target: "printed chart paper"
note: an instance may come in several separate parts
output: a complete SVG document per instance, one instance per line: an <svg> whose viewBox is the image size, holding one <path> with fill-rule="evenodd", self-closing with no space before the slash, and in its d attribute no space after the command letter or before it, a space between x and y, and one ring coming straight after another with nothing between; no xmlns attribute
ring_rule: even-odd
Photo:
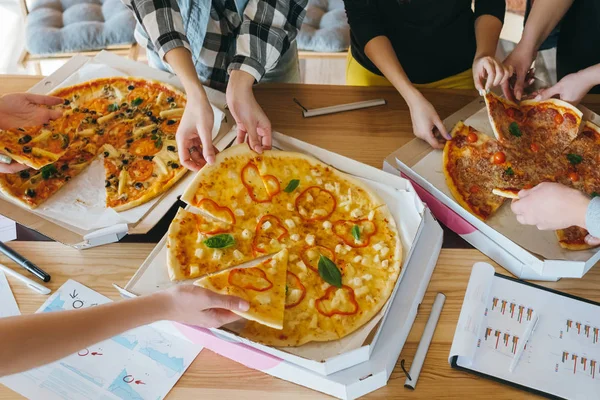
<svg viewBox="0 0 600 400"><path fill-rule="evenodd" d="M1 379L1 383L30 399L69 400L81 399L104 400L152 400L163 399L203 348L184 339L174 336L162 329L162 322L137 328L81 350L55 363ZM51 312L84 308L110 302L109 299L74 281L69 280L45 302L38 312Z"/></svg>
<svg viewBox="0 0 600 400"><path fill-rule="evenodd" d="M473 300L465 298L460 319L476 321L472 324L479 327L475 340L464 327L457 326L450 356L458 356L457 365L563 398L576 399L600 398L600 306L500 277L495 277L493 267L479 263L474 266L468 290L474 285L486 288L491 281L489 293L485 297L485 307L482 313L473 313L475 309ZM523 343L523 336L529 324L534 324L534 313L539 316L538 324L527 343ZM525 349L514 371L509 373L510 364L521 346ZM470 341L471 347L464 345ZM473 279L477 274L478 280Z"/></svg>

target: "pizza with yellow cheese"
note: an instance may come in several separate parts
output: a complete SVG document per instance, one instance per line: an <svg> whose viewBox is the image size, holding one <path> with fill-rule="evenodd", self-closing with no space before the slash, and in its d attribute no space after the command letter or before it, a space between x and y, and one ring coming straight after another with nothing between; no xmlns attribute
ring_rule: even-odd
<svg viewBox="0 0 600 400"><path fill-rule="evenodd" d="M205 288L220 294L236 296L248 301L250 307L248 311L244 312L234 310L233 312L249 320L256 321L263 325L276 329L282 329L286 299L286 279L288 259L288 251L284 249L271 258L264 261L253 267L229 269L197 280L194 284Z"/></svg>
<svg viewBox="0 0 600 400"><path fill-rule="evenodd" d="M289 252L286 276L285 310L281 329L276 329L256 321L248 321L240 334L261 343L277 346L297 346L314 341L326 341L339 339L355 331L374 317L386 303L401 272L402 246L396 223L382 199L364 183L304 154L272 150L259 155L251 151L245 143L218 154L216 162L203 168L181 197L190 207L180 210L169 228L167 266L172 280L185 280L228 271L252 260L276 254L285 249Z"/></svg>
<svg viewBox="0 0 600 400"><path fill-rule="evenodd" d="M30 208L36 208L86 168L96 157L103 157L106 177L104 182L107 206L117 211L123 211L142 204L166 191L188 171L179 164L175 134L186 103L185 95L171 86L153 81L128 77L103 78L56 90L50 94L64 99L63 104L55 108L63 110L62 117L43 126L21 128L0 132L0 151L33 168L12 174L0 174L0 190L8 197Z"/></svg>

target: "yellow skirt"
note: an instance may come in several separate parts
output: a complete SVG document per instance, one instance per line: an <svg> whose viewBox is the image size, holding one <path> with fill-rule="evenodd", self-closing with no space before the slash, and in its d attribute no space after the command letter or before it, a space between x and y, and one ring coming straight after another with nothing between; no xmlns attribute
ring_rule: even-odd
<svg viewBox="0 0 600 400"><path fill-rule="evenodd" d="M346 81L346 85L361 86L392 86L386 77L378 75L365 68L356 61L349 50L347 58ZM441 80L425 84L414 84L415 87L420 88L456 89L475 89L472 73L472 68Z"/></svg>

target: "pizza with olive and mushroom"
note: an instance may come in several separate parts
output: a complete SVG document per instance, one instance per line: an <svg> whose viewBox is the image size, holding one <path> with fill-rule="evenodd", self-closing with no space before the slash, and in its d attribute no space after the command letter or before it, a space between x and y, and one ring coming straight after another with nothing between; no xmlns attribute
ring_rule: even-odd
<svg viewBox="0 0 600 400"><path fill-rule="evenodd" d="M137 78L123 77L113 77L94 80L56 90L50 94L64 98L64 103L56 108L63 110L63 116L41 127L22 128L4 132L1 139L14 144L9 145L14 160L36 167L14 174L0 174L0 190L10 198L30 208L39 206L74 177L84 170L96 157L104 156L106 205L118 211L123 211L144 203L167 190L185 174L186 169L179 165L175 135L186 101L182 93L166 84ZM42 151L51 151L54 155L48 155Z"/></svg>
<svg viewBox="0 0 600 400"><path fill-rule="evenodd" d="M218 155L215 163L201 170L181 198L190 205L187 210L181 210L169 228L167 264L171 280L181 280L195 278L229 270L257 258L268 257L286 248L289 254L286 281L285 308L282 329L276 329L250 320L239 334L261 343L277 346L298 346L313 341L326 341L338 339L352 333L373 318L382 308L391 294L401 271L402 246L396 224L384 202L364 183L304 154L281 151L266 151L260 155L252 152L246 144L234 146Z"/></svg>
<svg viewBox="0 0 600 400"><path fill-rule="evenodd" d="M593 197L600 193L600 173L597 167L600 153L600 128L590 122L585 122L582 129L582 112L566 102L554 99L539 102L527 100L517 104L490 93L485 96L488 114L496 140L460 122L452 130L452 139L445 144L443 166L447 184L453 196L464 208L481 219L486 220L496 212L507 198L518 199L520 190L531 188L543 182L556 182L575 188ZM572 250L590 249L585 242L586 230L578 227L571 227L556 232L561 247Z"/></svg>

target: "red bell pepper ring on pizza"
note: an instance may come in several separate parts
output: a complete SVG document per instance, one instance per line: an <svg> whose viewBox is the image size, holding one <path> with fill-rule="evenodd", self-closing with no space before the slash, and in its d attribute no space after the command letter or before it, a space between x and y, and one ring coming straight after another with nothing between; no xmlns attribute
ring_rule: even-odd
<svg viewBox="0 0 600 400"><path fill-rule="evenodd" d="M350 286L343 285L342 287L338 288L334 286L329 287L323 296L315 301L315 306L318 312L323 315L329 317L336 315L352 315L357 313L359 309L359 306L355 298L354 290ZM346 298L347 302L343 304L349 309L342 309L327 307L325 303L326 301L330 301L336 294L338 290L343 290L346 294Z"/></svg>
<svg viewBox="0 0 600 400"><path fill-rule="evenodd" d="M306 289L299 278L295 274L291 272L287 271L286 280L286 296L285 309L293 308L302 302L306 295ZM297 298L293 299L289 296L295 288L301 291L301 294Z"/></svg>
<svg viewBox="0 0 600 400"><path fill-rule="evenodd" d="M337 202L333 194L327 190L317 186L311 186L306 189L296 198L295 203L296 210L302 218L308 221L320 221L329 218L335 210L337 206Z"/></svg>
<svg viewBox="0 0 600 400"><path fill-rule="evenodd" d="M274 175L269 175L261 176L257 166L250 160L243 168L241 172L241 180L249 195L252 200L259 203L264 203L271 202L272 198L281 191L279 180Z"/></svg>
<svg viewBox="0 0 600 400"><path fill-rule="evenodd" d="M301 258L305 265L313 271L318 273L318 262L321 255L326 257L335 262L335 256L334 252L324 246L320 246L316 245L318 246L306 247L301 253Z"/></svg>
<svg viewBox="0 0 600 400"><path fill-rule="evenodd" d="M266 253L265 245L261 241L261 239L268 239L269 243L273 239L279 241L288 235L288 231L281 222L279 218L273 215L267 214L262 217L258 222L252 244L252 248L255 253ZM264 228L267 223L269 223L268 227Z"/></svg>
<svg viewBox="0 0 600 400"><path fill-rule="evenodd" d="M243 289L247 289L262 292L266 291L272 288L273 284L267 277L265 272L259 268L254 267L252 268L237 268L230 271L228 278L228 284L239 287Z"/></svg>
<svg viewBox="0 0 600 400"><path fill-rule="evenodd" d="M215 219L224 223L232 226L236 224L236 219L234 214L231 209L225 206L221 206L213 200L207 198L203 198L196 206L197 208L211 216ZM202 232L205 233L219 233L217 232Z"/></svg>
<svg viewBox="0 0 600 400"><path fill-rule="evenodd" d="M367 219L355 220L357 221L345 220L341 220L334 222L332 227L334 234L346 244L354 248L362 248L369 245L371 237L377 233L377 226L371 221Z"/></svg>

